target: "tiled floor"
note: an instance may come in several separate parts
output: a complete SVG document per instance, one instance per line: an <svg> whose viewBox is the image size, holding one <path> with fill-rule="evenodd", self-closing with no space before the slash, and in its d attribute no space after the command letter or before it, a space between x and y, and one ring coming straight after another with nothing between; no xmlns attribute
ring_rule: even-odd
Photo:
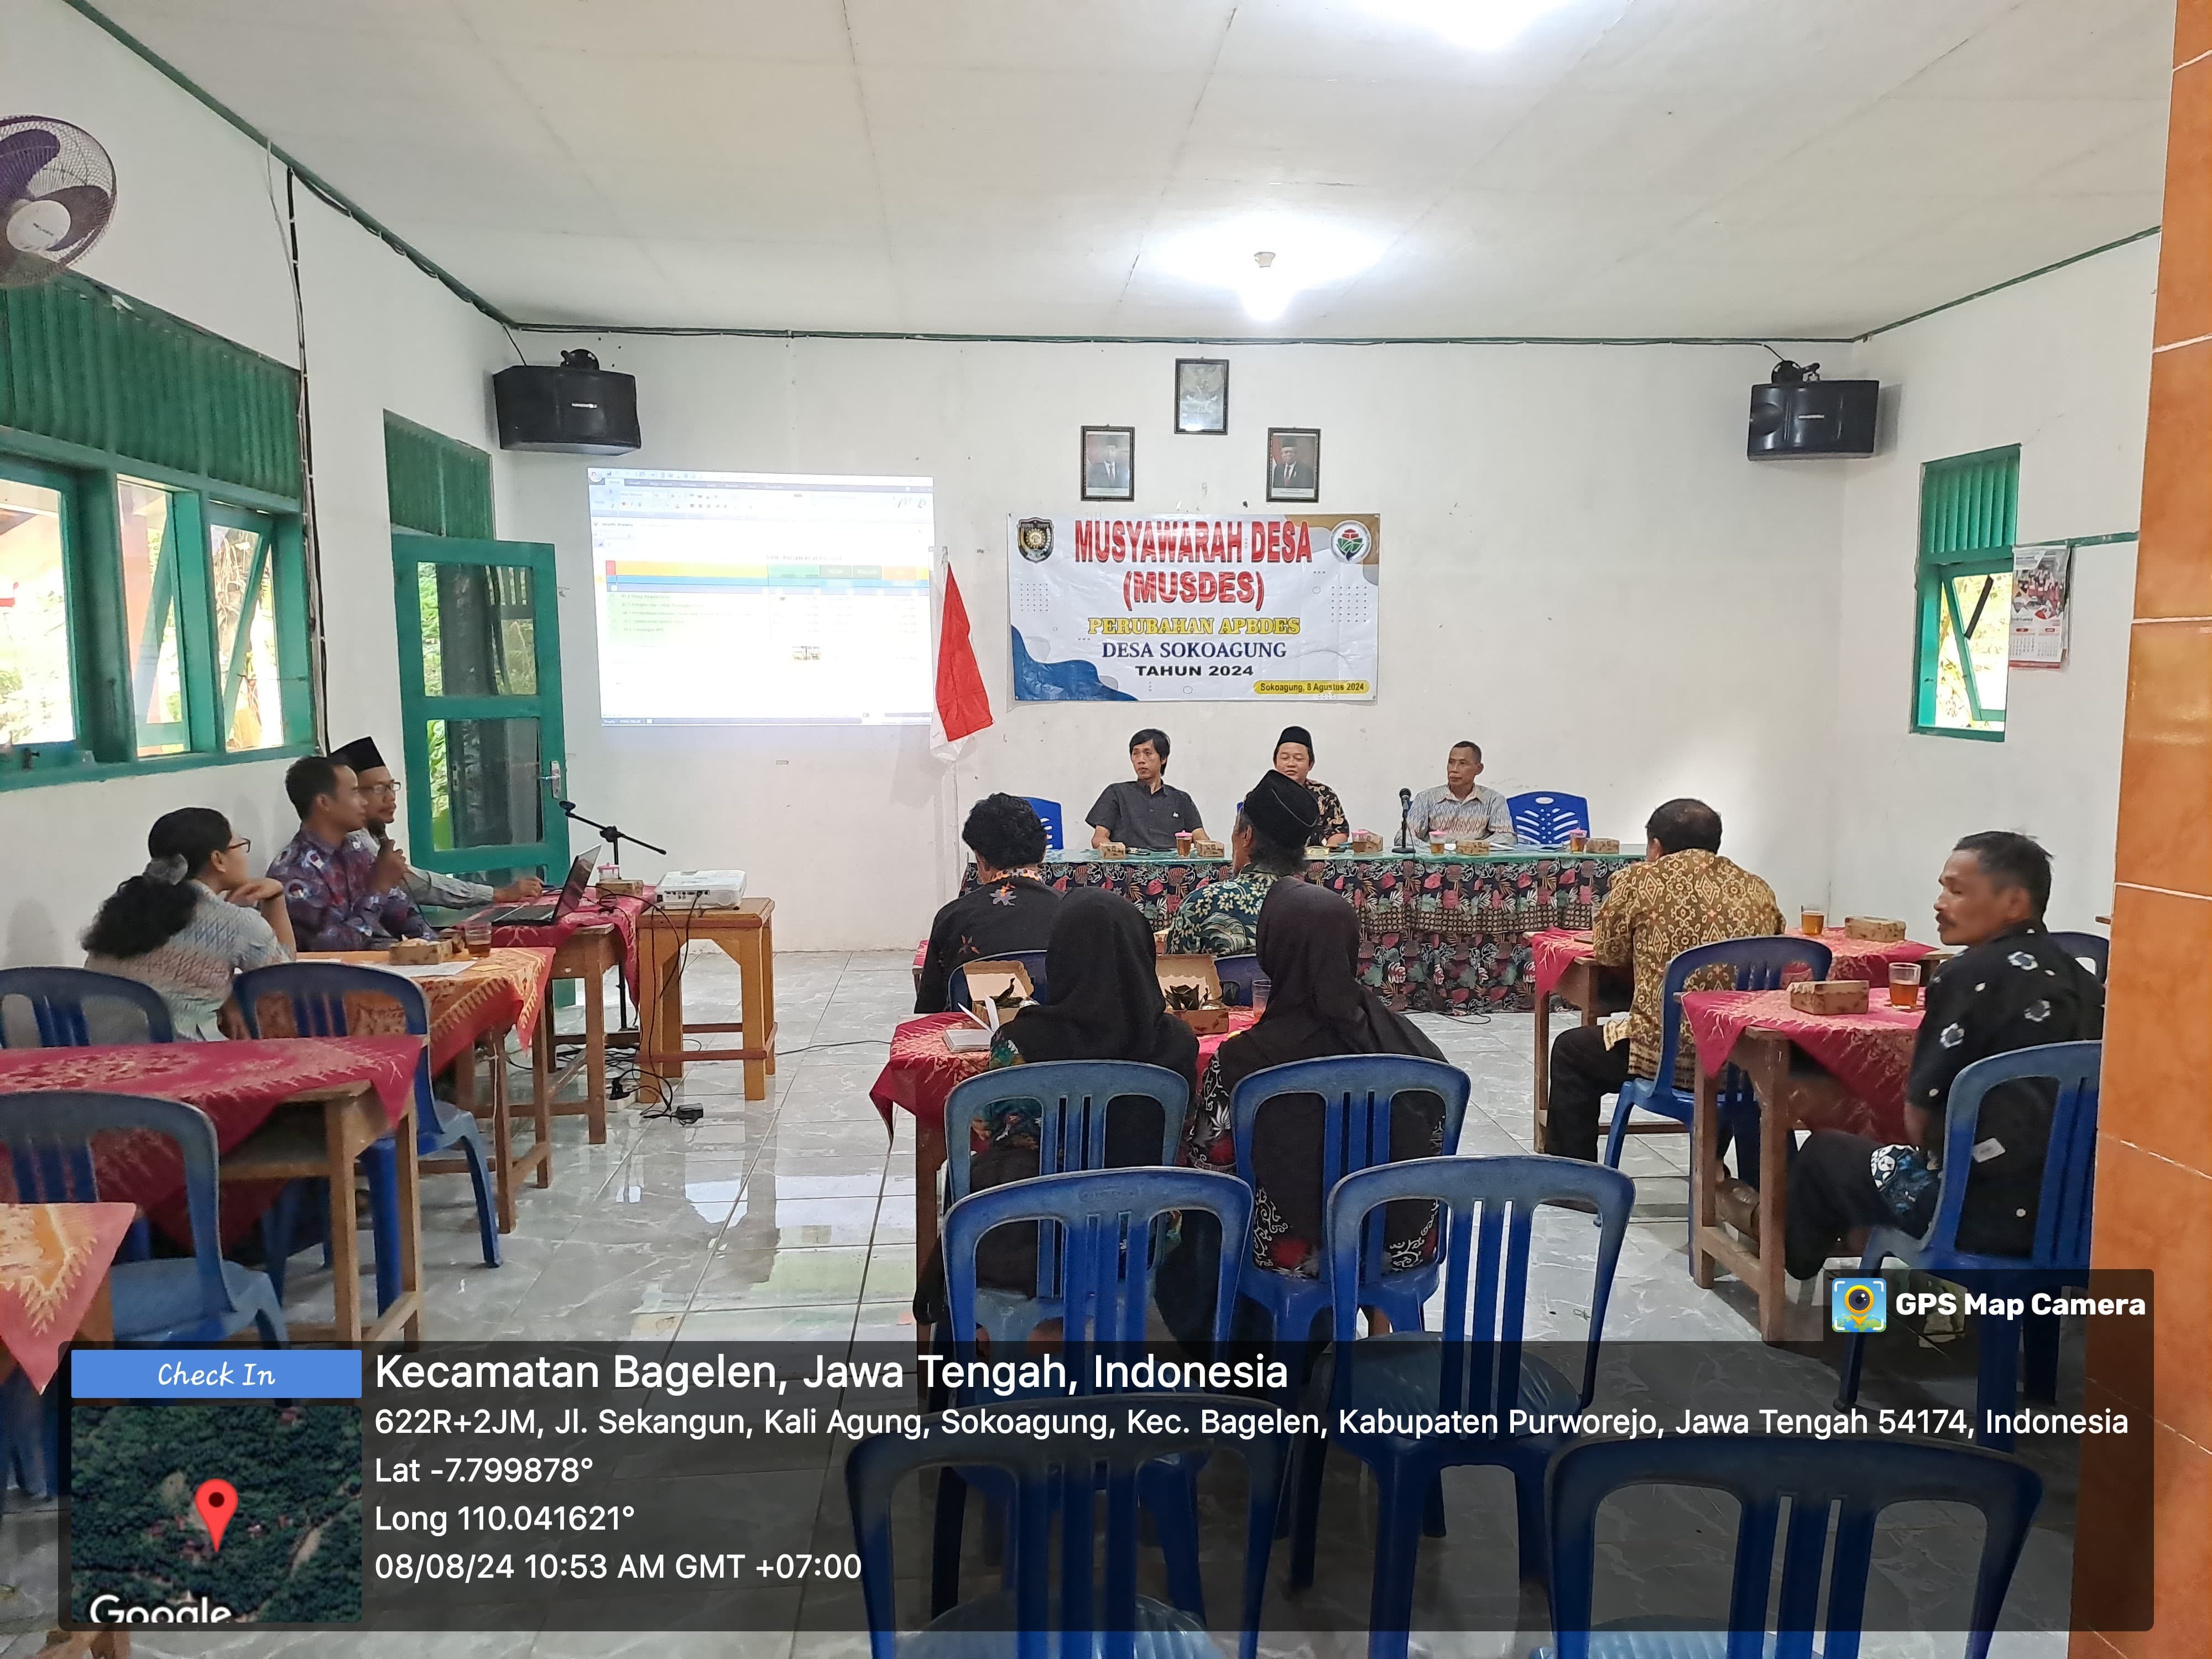
<svg viewBox="0 0 2212 1659"><path fill-rule="evenodd" d="M893 1025L912 1010L909 958L904 952L784 955L776 963L781 1063L766 1102L746 1103L737 1064L700 1064L685 1080L683 1098L704 1109L696 1125L645 1116L629 1101L611 1111L608 1143L589 1146L581 1117L560 1118L552 1187L524 1187L501 1269L483 1266L466 1181L441 1177L426 1183L424 1227L428 1335L556 1339L908 1338L914 1273L912 1130L902 1115L890 1136L867 1096ZM1752 1334L1748 1298L1733 1283L1710 1295L1695 1291L1684 1268L1684 1141L1655 1136L1629 1141L1627 1171L1639 1181L1638 1210L1620 1264L1607 1330L1609 1338L1743 1340ZM782 1659L793 1647L790 1636L524 1634L396 1638L275 1634L223 1638L141 1634L138 1654L375 1654L398 1659L573 1659L632 1650ZM1474 1084L1461 1150L1474 1152L1524 1151L1529 1144L1530 1018L1510 1015L1475 1020L1420 1019ZM52 1516L13 1511L0 1524L0 1579L28 1593L0 1604L0 1633L33 1630L52 1585ZM1565 1239L1540 1252L1530 1289L1534 1317L1578 1328L1588 1297L1587 1242ZM736 1018L736 971L723 957L698 951L687 968L686 1006L692 1019ZM290 1300L304 1317L328 1316L328 1277L299 1257ZM1467 1652L1524 1651L1495 1635L1464 1639ZM0 1638L1 1659L34 1650L36 1637ZM841 1653L865 1650L858 1638L829 1643ZM1319 1650L1359 1645L1321 1638Z"/></svg>

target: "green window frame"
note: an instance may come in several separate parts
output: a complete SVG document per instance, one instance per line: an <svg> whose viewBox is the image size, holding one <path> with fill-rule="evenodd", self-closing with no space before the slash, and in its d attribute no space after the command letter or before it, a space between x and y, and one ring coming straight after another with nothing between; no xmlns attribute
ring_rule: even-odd
<svg viewBox="0 0 2212 1659"><path fill-rule="evenodd" d="M2016 539L2019 448L2016 445L1930 461L1922 466L1917 588L1912 726L1915 733L2000 742L2004 737L2014 543Z"/></svg>
<svg viewBox="0 0 2212 1659"><path fill-rule="evenodd" d="M302 524L293 505L233 486L106 455L87 466L58 466L22 453L15 434L0 432L0 476L60 494L64 599L69 630L73 741L0 749L0 790L304 755L314 750L314 714ZM155 490L166 499L158 554L139 628L133 633L125 562L124 489ZM173 653L182 707L151 717L145 693L167 641ZM228 537L229 563L238 574L225 629L217 627L225 597L217 592L216 536ZM249 694L247 721L239 721L241 700ZM241 741L242 732L258 732L259 742Z"/></svg>

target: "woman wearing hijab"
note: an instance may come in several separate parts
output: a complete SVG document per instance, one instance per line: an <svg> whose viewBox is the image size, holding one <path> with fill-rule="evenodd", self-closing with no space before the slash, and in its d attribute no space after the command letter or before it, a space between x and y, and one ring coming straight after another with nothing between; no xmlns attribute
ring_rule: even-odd
<svg viewBox="0 0 2212 1659"><path fill-rule="evenodd" d="M1235 1173L1232 1091L1249 1075L1293 1061L1342 1055L1392 1054L1441 1060L1444 1055L1427 1036L1358 980L1357 916L1344 899L1305 881L1280 881L1273 886L1261 911L1256 946L1261 969L1272 982L1270 1003L1255 1025L1223 1042L1205 1079L1186 1139L1185 1162ZM1322 1190L1323 1106L1318 1096L1285 1096L1267 1103L1255 1122L1251 1155L1256 1191L1251 1251L1256 1264L1313 1274L1326 1196ZM1434 1155L1443 1147L1442 1103L1431 1094L1400 1096L1391 1118L1391 1158L1396 1160ZM1413 1266L1425 1261L1432 1206L1394 1204L1385 1226L1391 1265Z"/></svg>
<svg viewBox="0 0 2212 1659"><path fill-rule="evenodd" d="M1115 895L1090 889L1070 893L1058 908L1046 951L1045 982L1050 1000L1026 1006L1001 1027L993 1043L989 1068L1052 1061L1091 1060L1132 1061L1162 1066L1195 1085L1198 1042L1188 1025L1168 1012L1157 976L1154 939L1140 910ZM971 1191L1038 1174L1041 1103L1033 1099L1000 1102L978 1129L971 1148ZM1127 1167L1158 1163L1162 1130L1158 1112L1133 1102L1109 1107L1106 1166ZM976 1266L980 1281L1021 1289L1035 1285L1034 1230L1024 1224L997 1230L985 1237ZM945 1316L942 1260L933 1256L919 1278L915 1309L918 1321L936 1324Z"/></svg>
<svg viewBox="0 0 2212 1659"><path fill-rule="evenodd" d="M1279 738L1273 758L1273 769L1308 791L1314 798L1318 815L1321 843L1331 848L1341 846L1350 838L1349 823L1336 793L1329 787L1310 778L1314 759L1313 741L1306 727L1294 726L1285 728Z"/></svg>

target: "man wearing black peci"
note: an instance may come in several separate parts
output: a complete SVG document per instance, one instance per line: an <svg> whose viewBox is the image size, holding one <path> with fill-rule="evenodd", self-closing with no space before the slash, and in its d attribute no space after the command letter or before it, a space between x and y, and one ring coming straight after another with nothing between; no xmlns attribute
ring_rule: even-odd
<svg viewBox="0 0 2212 1659"><path fill-rule="evenodd" d="M1191 796L1165 783L1164 775L1171 744L1166 734L1154 727L1136 732L1130 739L1129 756L1135 780L1109 785L1091 810L1087 820L1093 828L1092 846L1098 848L1115 842L1133 851L1176 852L1177 833L1203 834L1199 811Z"/></svg>
<svg viewBox="0 0 2212 1659"><path fill-rule="evenodd" d="M915 1013L927 1014L945 1011L951 972L969 962L992 958L1009 951L1045 950L1061 896L1037 878L1047 848L1046 828L1026 799L995 793L981 800L969 811L962 836L975 855L978 885L941 908L933 921L917 988Z"/></svg>
<svg viewBox="0 0 2212 1659"><path fill-rule="evenodd" d="M1944 866L1935 909L1941 940L1966 949L1940 968L1928 985L1905 1097L1905 1143L1888 1146L1841 1131L1815 1131L1790 1163L1785 1265L1792 1278L1813 1279L1848 1235L1878 1224L1923 1236L1934 1218L1945 1146L1947 1105L1954 1080L1972 1061L2023 1048L2101 1036L2104 994L2094 976L2047 934L2043 920L2051 881L2048 854L2029 836L1990 830L1962 838ZM1952 1173L1968 1181L1958 1233L1962 1249L2021 1256L2032 1251L2055 1096L2051 1080L2020 1079L1995 1087L1982 1101L1971 1170Z"/></svg>

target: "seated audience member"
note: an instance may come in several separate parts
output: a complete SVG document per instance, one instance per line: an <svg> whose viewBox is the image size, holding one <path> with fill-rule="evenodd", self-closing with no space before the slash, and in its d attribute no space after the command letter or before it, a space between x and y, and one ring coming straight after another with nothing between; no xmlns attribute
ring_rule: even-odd
<svg viewBox="0 0 2212 1659"><path fill-rule="evenodd" d="M1726 939L1773 935L1782 931L1782 917L1769 884L1719 855L1723 828L1718 814L1700 800L1678 798L1658 807L1647 822L1646 862L1620 869L1593 921L1594 959L1602 966L1633 968L1634 985L1631 1013L1593 1025L1571 1027L1556 1038L1552 1048L1546 1152L1554 1155L1596 1159L1600 1103L1632 1077L1654 1077L1662 1041L1663 983L1669 962L1684 950ZM1686 1048L1680 1057L1675 1082L1686 1089L1692 1085L1692 1058ZM1726 969L1714 968L1691 982L1698 989L1707 975L1716 987L1733 983Z"/></svg>
<svg viewBox="0 0 2212 1659"><path fill-rule="evenodd" d="M1165 732L1149 727L1135 733L1130 740L1129 755L1135 780L1109 785L1091 810L1087 820L1093 827L1092 846L1097 848L1115 842L1134 851L1168 852L1176 851L1176 833L1203 834L1199 810L1190 796L1164 781L1164 773L1171 746Z"/></svg>
<svg viewBox="0 0 2212 1659"><path fill-rule="evenodd" d="M1502 793L1476 782L1484 769L1481 750L1474 742L1462 739L1448 751L1445 784L1421 791L1413 797L1408 817L1409 834L1418 842L1435 833L1453 842L1480 839L1497 844L1511 843L1516 839L1507 800Z"/></svg>
<svg viewBox="0 0 2212 1659"><path fill-rule="evenodd" d="M366 823L355 771L323 757L307 757L295 763L286 775L286 791L301 819L301 830L270 866L269 876L282 883L300 951L331 951L378 947L399 938L428 938L433 932L401 888L405 869L404 858L395 847L378 854L368 842L353 838Z"/></svg>
<svg viewBox="0 0 2212 1659"><path fill-rule="evenodd" d="M951 971L966 963L1014 951L1047 949L1061 896L1042 882L1037 873L1047 850L1046 828L1026 799L995 793L977 802L968 815L962 834L975 857L977 886L940 908L933 924L917 989L915 1013L925 1014L945 1011Z"/></svg>
<svg viewBox="0 0 2212 1659"><path fill-rule="evenodd" d="M1306 727L1286 726L1280 735L1273 756L1273 769L1310 793L1315 801L1318 817L1318 836L1316 843L1333 848L1343 845L1351 836L1348 821L1335 791L1310 776L1314 757L1312 740Z"/></svg>
<svg viewBox="0 0 2212 1659"><path fill-rule="evenodd" d="M388 849L398 853L406 871L400 887L415 904L461 908L536 897L543 894L545 884L536 875L525 875L498 889L446 874L420 870L404 862L404 851L393 847L388 830L397 817L398 786L373 738L362 737L332 751L331 760L355 769L366 823L356 836L380 855Z"/></svg>
<svg viewBox="0 0 2212 1659"><path fill-rule="evenodd" d="M1164 933L1161 949L1168 954L1202 953L1220 956L1247 954L1255 949L1259 915L1269 890L1279 878L1302 876L1308 863L1305 852L1320 823L1313 794L1279 771L1269 771L1247 793L1238 811L1228 849L1232 874L1201 885L1184 899Z"/></svg>
<svg viewBox="0 0 2212 1659"><path fill-rule="evenodd" d="M249 874L250 842L234 836L227 817L212 809L186 807L157 818L147 838L150 860L143 874L126 879L106 902L83 937L87 968L140 981L158 992L168 1006L175 1035L180 1040L220 1040L234 974L292 959L294 935L281 883Z"/></svg>
<svg viewBox="0 0 2212 1659"><path fill-rule="evenodd" d="M1261 1070L1297 1060L1339 1055L1389 1054L1443 1060L1437 1045L1358 978L1357 915L1345 899L1307 881L1277 881L1262 906L1256 943L1260 967L1272 982L1271 1000L1257 1024L1223 1042L1203 1080L1186 1130L1185 1162L1235 1173L1232 1094L1238 1082ZM1255 1262L1312 1273L1322 1223L1322 1105L1318 1096L1284 1097L1266 1107L1255 1125L1251 1161L1256 1186L1251 1247ZM1407 1095L1396 1103L1391 1116L1391 1157L1395 1159L1434 1156L1442 1146L1441 1102ZM1385 1228L1392 1265L1414 1266L1422 1259L1431 1206L1394 1206ZM1304 1333L1285 1332L1284 1340L1303 1340Z"/></svg>
<svg viewBox="0 0 2212 1659"><path fill-rule="evenodd" d="M1136 1061L1165 1068L1195 1087L1199 1042L1188 1026L1167 1012L1157 975L1152 938L1141 911L1118 896L1093 889L1069 893L1057 908L1047 950L1046 985L1050 1001L1026 1006L1001 1026L992 1045L990 1069L1035 1062L1091 1060ZM1034 1099L1002 1102L971 1139L971 1191L1035 1176L1038 1172L1042 1104ZM1158 1164L1162 1129L1158 1112L1133 1102L1109 1108L1106 1150L1109 1168ZM1034 1229L1011 1226L986 1236L977 1254L978 1281L1010 1288L1034 1288ZM914 1310L921 1322L937 1323L945 1314L944 1269L940 1257L933 1255L919 1278Z"/></svg>
<svg viewBox="0 0 2212 1659"><path fill-rule="evenodd" d="M1797 1279L1812 1279L1850 1233L1879 1224L1923 1236L1935 1218L1949 1094L1959 1073L1976 1060L2029 1047L2101 1037L2104 993L2094 975L2046 933L2043 919L2051 884L2050 857L2040 845L2025 835L1991 830L1961 839L1943 868L1935 912L1942 943L1963 947L1928 983L1905 1097L1905 1144L1887 1146L1839 1130L1816 1130L1790 1163L1785 1249L1787 1272ZM1958 1239L1960 1249L1978 1253L2021 1256L2032 1252L2056 1092L2051 1080L2021 1079L1997 1085L1981 1103Z"/></svg>

